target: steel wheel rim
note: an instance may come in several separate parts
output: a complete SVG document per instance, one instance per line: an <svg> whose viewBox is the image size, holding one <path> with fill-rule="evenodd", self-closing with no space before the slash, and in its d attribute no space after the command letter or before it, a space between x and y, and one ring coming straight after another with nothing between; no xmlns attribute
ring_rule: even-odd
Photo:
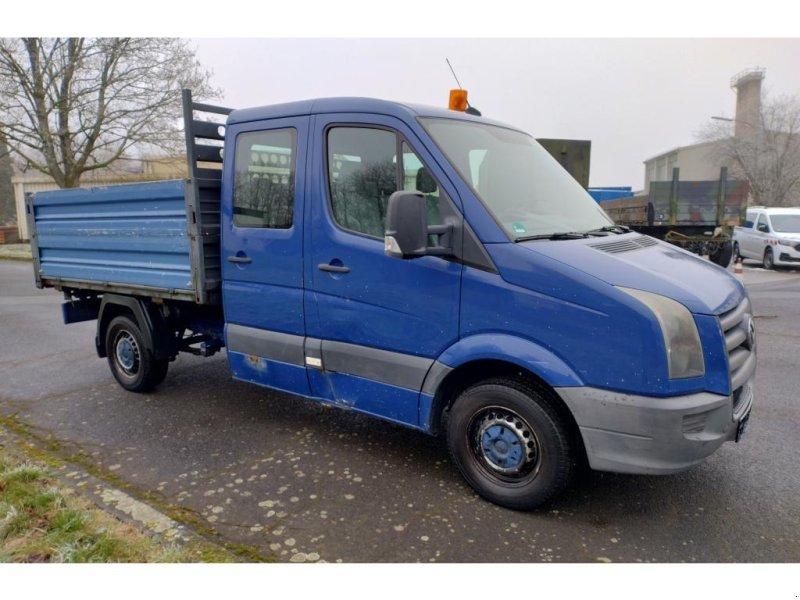
<svg viewBox="0 0 800 600"><path fill-rule="evenodd" d="M521 482L533 476L538 472L541 462L541 446L533 429L526 420L510 409L498 406L492 406L476 412L470 420L468 431L470 448L477 462L488 475L507 483Z"/></svg>
<svg viewBox="0 0 800 600"><path fill-rule="evenodd" d="M140 362L140 354L138 345L134 337L128 332L124 331L117 335L114 343L115 351L115 362L123 374L129 377L135 377L139 370Z"/></svg>

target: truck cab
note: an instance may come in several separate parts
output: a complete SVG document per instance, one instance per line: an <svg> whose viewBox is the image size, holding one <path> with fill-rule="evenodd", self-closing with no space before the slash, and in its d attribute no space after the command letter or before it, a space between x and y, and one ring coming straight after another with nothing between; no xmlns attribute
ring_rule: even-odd
<svg viewBox="0 0 800 600"><path fill-rule="evenodd" d="M60 287L85 310L67 309L64 314L98 319L98 351L118 374L170 360L193 341L225 347L233 377L371 415L446 438L451 457L469 484L483 497L509 508L529 509L545 503L566 488L577 464L586 460L593 469L629 473L667 474L684 470L702 461L726 441L740 440L751 411L756 355L752 310L744 287L725 270L679 248L615 225L584 190L531 136L513 127L463 112L362 98L334 98L232 111L225 122L224 156L219 187L187 184L188 247L204 249L204 268L219 267L219 293L206 294L210 308L177 294L150 300L146 289L110 288L47 275L48 252L38 252L39 284ZM190 230L198 214L197 189L218 189L218 244L197 244ZM31 204L33 224L51 199L44 196ZM167 373L165 368L138 390L149 390ZM132 317L113 311L128 302ZM118 326L125 317L140 331Z"/></svg>

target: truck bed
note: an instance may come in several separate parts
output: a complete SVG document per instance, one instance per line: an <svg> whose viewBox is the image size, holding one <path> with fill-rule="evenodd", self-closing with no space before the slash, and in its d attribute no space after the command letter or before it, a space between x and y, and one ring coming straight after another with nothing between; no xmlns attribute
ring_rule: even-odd
<svg viewBox="0 0 800 600"><path fill-rule="evenodd" d="M220 268L219 245L219 181L209 181L199 186L196 180L170 180L91 188L80 188L38 193L28 199L27 206L37 286L126 293L155 297L177 298L202 304L219 303Z"/></svg>

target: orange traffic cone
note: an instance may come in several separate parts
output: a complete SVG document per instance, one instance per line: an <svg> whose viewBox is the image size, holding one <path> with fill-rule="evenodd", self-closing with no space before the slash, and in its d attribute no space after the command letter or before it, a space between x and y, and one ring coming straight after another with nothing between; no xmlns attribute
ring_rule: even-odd
<svg viewBox="0 0 800 600"><path fill-rule="evenodd" d="M734 274L738 279L743 280L743 271L742 260L741 258L737 258L735 264L734 270Z"/></svg>

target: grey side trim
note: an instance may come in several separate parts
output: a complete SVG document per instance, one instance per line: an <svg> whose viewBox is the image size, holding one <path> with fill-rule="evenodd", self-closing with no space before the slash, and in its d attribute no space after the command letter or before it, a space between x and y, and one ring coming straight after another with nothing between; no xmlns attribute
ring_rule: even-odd
<svg viewBox="0 0 800 600"><path fill-rule="evenodd" d="M431 359L339 342L322 340L322 351L325 370L349 374L412 390L420 390L427 373L434 361Z"/></svg>
<svg viewBox="0 0 800 600"><path fill-rule="evenodd" d="M422 393L432 396L434 396L440 385L445 378L445 377L454 369L437 360L432 364L423 384Z"/></svg>
<svg viewBox="0 0 800 600"><path fill-rule="evenodd" d="M304 366L304 337L300 336L248 327L235 324L227 324L227 347L229 351L237 352L295 365Z"/></svg>
<svg viewBox="0 0 800 600"><path fill-rule="evenodd" d="M321 370L323 368L322 359L322 341L314 338L306 338L305 343L305 363L307 368L316 368Z"/></svg>

